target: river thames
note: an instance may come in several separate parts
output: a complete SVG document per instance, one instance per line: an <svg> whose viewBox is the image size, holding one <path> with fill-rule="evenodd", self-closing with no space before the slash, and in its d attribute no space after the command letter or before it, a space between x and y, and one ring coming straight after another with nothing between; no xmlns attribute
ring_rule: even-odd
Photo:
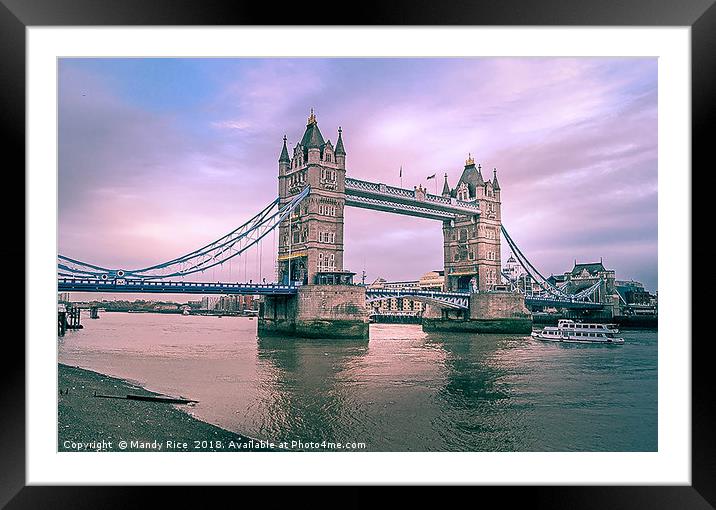
<svg viewBox="0 0 716 510"><path fill-rule="evenodd" d="M368 451L657 451L657 331L623 330L624 346L543 343L524 336L424 333L419 325L371 324L369 341L257 338L255 318L132 313L103 313L98 321L83 317L84 328L59 338L58 361L127 380L152 391L200 401L187 411L200 420L259 440L319 442L364 442Z"/></svg>

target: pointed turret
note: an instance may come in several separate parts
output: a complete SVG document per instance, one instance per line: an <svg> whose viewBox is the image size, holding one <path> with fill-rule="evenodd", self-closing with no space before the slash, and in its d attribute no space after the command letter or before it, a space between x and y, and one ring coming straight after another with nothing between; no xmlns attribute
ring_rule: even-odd
<svg viewBox="0 0 716 510"><path fill-rule="evenodd" d="M345 170L346 158L346 153L342 137L342 129L343 128L339 127L338 132L338 138L334 152L336 162L339 168Z"/></svg>
<svg viewBox="0 0 716 510"><path fill-rule="evenodd" d="M480 185L484 185L485 183L485 182L481 173L481 165L478 164L477 169L477 174L478 184Z"/></svg>
<svg viewBox="0 0 716 510"><path fill-rule="evenodd" d="M465 162L465 166L462 174L457 184L456 189L463 183L465 183L469 190L469 196L474 199L477 195L477 190L485 185L484 181L480 171L481 167L476 167L474 160L470 154Z"/></svg>
<svg viewBox="0 0 716 510"><path fill-rule="evenodd" d="M284 134L283 141L283 145L279 160L277 161L280 163L290 163L290 159L289 154L287 148L287 138Z"/></svg>
<svg viewBox="0 0 716 510"><path fill-rule="evenodd" d="M311 109L311 113L308 119L305 133L304 134L300 143L304 149L311 149L316 148L321 149L325 143L317 124L317 120L314 113L313 109Z"/></svg>
<svg viewBox="0 0 716 510"><path fill-rule="evenodd" d="M447 173L445 173L444 178L444 184L442 192L442 196L450 196L451 192L450 188L448 184Z"/></svg>
<svg viewBox="0 0 716 510"><path fill-rule="evenodd" d="M497 168L493 168L493 181L492 179L493 184L493 188L495 191L499 191L500 189L499 183L497 178L496 169Z"/></svg>
<svg viewBox="0 0 716 510"><path fill-rule="evenodd" d="M342 129L343 128L339 127L338 132L338 138L335 149L335 154L337 155L341 155L345 156L346 154L342 138Z"/></svg>

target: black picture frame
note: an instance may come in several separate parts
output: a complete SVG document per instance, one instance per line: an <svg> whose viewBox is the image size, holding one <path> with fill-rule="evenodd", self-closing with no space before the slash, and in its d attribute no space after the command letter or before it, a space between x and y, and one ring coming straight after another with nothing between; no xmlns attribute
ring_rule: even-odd
<svg viewBox="0 0 716 510"><path fill-rule="evenodd" d="M25 167L25 88L26 28L34 26L171 25L366 25L422 25L691 26L692 58L692 169L674 169L674 178L693 178L695 165L706 165L712 143L708 135L716 122L716 7L713 0L541 0L508 0L479 2L406 0L388 2L330 3L313 2L280 7L279 3L178 0L0 0L0 119L6 178L18 178L14 195L25 189L24 173L17 170ZM711 359L708 353L709 335L692 342L692 486L485 487L480 489L504 499L508 494L511 502L523 499L526 504L554 508L714 508L716 504L716 450ZM9 508L109 508L147 505L146 492L136 487L25 487L25 352L17 336L6 330L0 401L0 505ZM5 246L14 261L24 260L24 228ZM341 505L370 503L353 488L344 492ZM191 496L184 491L164 491L163 497L179 496L186 504ZM693 304L695 310L706 314L705 304L685 295ZM13 205L6 218L16 217L17 205ZM480 495L489 501L494 495ZM692 341L688 338L666 341Z"/></svg>

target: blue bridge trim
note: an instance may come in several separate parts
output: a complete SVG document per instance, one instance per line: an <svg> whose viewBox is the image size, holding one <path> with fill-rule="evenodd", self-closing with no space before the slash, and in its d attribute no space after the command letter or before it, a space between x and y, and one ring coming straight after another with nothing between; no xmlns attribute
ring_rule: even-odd
<svg viewBox="0 0 716 510"><path fill-rule="evenodd" d="M581 301L559 300L552 298L547 298L525 297L525 304L528 306L545 306L559 308L584 309L589 309L594 310L603 309L604 305L600 303Z"/></svg>
<svg viewBox="0 0 716 510"><path fill-rule="evenodd" d="M170 293L193 294L224 294L247 295L289 295L296 294L298 287L271 283L264 284L246 283L227 283L154 281L134 280L69 279L58 279L58 292L97 292L120 293Z"/></svg>

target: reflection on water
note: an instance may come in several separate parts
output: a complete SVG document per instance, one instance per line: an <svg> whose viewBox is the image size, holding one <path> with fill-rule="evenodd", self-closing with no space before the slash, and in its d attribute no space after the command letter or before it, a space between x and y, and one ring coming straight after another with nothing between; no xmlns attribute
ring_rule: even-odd
<svg viewBox="0 0 716 510"><path fill-rule="evenodd" d="M622 346L562 345L503 335L425 334L418 325L371 324L370 341L303 340L287 338L256 338L256 321L245 318L106 313L97 321L84 320L84 330L72 331L59 341L59 361L134 381L154 391L193 398L201 402L190 411L199 418L237 432L261 439L281 440L365 442L370 450L393 451L534 451L571 450L652 451L657 449L656 390L657 332L622 332L627 343Z"/></svg>

